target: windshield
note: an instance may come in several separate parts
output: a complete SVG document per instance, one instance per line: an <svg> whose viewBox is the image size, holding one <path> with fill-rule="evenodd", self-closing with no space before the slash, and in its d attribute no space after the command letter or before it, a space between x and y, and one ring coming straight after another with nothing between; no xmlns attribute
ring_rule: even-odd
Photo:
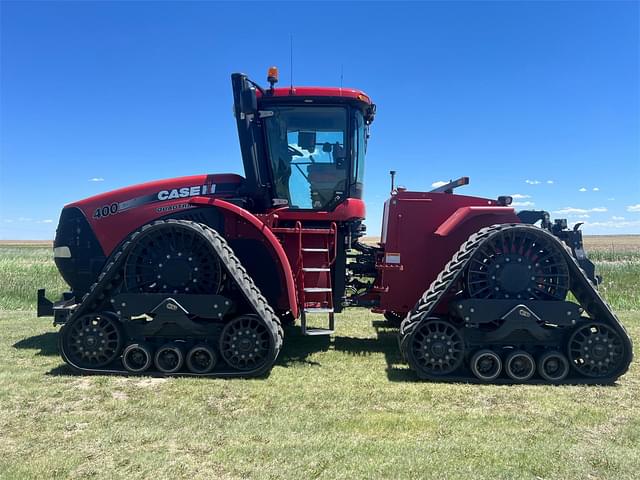
<svg viewBox="0 0 640 480"><path fill-rule="evenodd" d="M268 147L277 199L286 200L290 208L325 210L344 197L348 187L349 161L346 142L347 136L347 109L343 107L304 106L300 107L274 107L272 116L266 118Z"/></svg>

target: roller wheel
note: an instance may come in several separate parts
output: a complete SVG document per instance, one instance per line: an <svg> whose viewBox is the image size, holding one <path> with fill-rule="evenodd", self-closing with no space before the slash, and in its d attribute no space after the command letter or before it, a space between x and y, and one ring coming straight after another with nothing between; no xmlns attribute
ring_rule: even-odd
<svg viewBox="0 0 640 480"><path fill-rule="evenodd" d="M65 325L61 331L61 347L63 356L74 366L81 368L101 368L108 365L118 358L122 350L123 338L119 319L115 314L107 312L98 314L89 314L78 317L72 323Z"/></svg>
<svg viewBox="0 0 640 480"><path fill-rule="evenodd" d="M173 343L163 345L157 350L154 359L155 367L161 372L167 374L172 374L178 372L182 367L184 359L184 355L181 348Z"/></svg>
<svg viewBox="0 0 640 480"><path fill-rule="evenodd" d="M150 347L146 344L142 343L135 343L127 345L122 354L122 362L124 367L129 371L133 373L139 373L148 369L153 364L153 354Z"/></svg>
<svg viewBox="0 0 640 480"><path fill-rule="evenodd" d="M496 379L500 375L502 368L502 362L500 356L492 350L484 349L486 350L481 350L475 353L471 359L470 366L472 372L477 378L485 382L490 382Z"/></svg>
<svg viewBox="0 0 640 480"><path fill-rule="evenodd" d="M202 235L200 231L185 223L168 223L151 228L141 234L125 261L124 268L124 291L131 293L161 293L214 294L220 291L222 283L222 268L218 256L208 240Z"/></svg>
<svg viewBox="0 0 640 480"><path fill-rule="evenodd" d="M460 366L463 360L464 352L464 344L460 331L447 321L433 318L422 322L413 334L410 342L411 354L416 365L424 374L431 376L442 376L450 374Z"/></svg>
<svg viewBox="0 0 640 480"><path fill-rule="evenodd" d="M605 377L614 376L620 368L625 356L624 346L621 336L611 327L602 323L591 323L587 325L578 327L572 335L569 341L569 351L570 361L575 370L588 377Z"/></svg>
<svg viewBox="0 0 640 480"><path fill-rule="evenodd" d="M192 372L198 374L205 374L211 372L215 367L217 360L216 354L212 347L205 344L200 344L191 348L187 354L186 359L187 368Z"/></svg>
<svg viewBox="0 0 640 480"><path fill-rule="evenodd" d="M553 383L562 381L569 374L569 363L566 357L561 353L553 351L550 351L543 354L538 360L538 372L541 377L547 381Z"/></svg>
<svg viewBox="0 0 640 480"><path fill-rule="evenodd" d="M569 269L563 253L555 243L544 235L529 228L514 227L503 231L491 237L481 245L471 258L466 277L467 290L471 298L498 299L565 300L569 287Z"/></svg>
<svg viewBox="0 0 640 480"><path fill-rule="evenodd" d="M533 376L536 370L536 362L532 355L525 351L515 351L508 355L505 361L505 366L504 366L506 374L512 379L516 381L521 382L528 380Z"/></svg>

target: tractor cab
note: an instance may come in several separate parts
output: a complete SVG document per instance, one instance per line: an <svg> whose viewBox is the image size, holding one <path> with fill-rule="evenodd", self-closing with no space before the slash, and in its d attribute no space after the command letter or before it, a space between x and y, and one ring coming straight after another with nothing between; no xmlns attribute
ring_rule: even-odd
<svg viewBox="0 0 640 480"><path fill-rule="evenodd" d="M232 74L234 107L246 177L245 193L252 199L257 210L268 210L275 207L288 207L290 211L331 212L348 199L361 199L363 190L364 161L370 124L374 119L375 107L365 93L351 89L304 87L274 88L278 76L277 69L271 67L268 77L271 87L265 90L242 74Z"/></svg>

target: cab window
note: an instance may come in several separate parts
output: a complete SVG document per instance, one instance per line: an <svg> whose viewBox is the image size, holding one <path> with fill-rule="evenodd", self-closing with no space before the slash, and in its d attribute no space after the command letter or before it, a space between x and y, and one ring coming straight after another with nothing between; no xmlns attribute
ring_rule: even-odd
<svg viewBox="0 0 640 480"><path fill-rule="evenodd" d="M349 173L349 160L347 140L347 109L343 107L305 106L295 107L272 107L273 115L265 119L269 154L276 197L287 201L290 208L311 209L322 210L331 208L344 197L348 187Z"/></svg>

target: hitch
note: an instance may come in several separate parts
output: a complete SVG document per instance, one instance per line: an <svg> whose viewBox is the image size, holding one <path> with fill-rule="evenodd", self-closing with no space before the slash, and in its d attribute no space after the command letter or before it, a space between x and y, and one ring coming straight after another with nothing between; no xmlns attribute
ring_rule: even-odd
<svg viewBox="0 0 640 480"><path fill-rule="evenodd" d="M47 299L45 295L45 289L38 289L37 294L37 317L45 317L54 315L53 302Z"/></svg>

